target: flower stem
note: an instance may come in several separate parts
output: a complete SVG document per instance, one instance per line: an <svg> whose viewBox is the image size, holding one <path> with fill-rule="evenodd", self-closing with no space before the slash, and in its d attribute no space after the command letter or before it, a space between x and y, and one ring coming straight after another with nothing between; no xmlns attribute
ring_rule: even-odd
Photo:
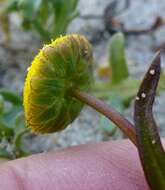
<svg viewBox="0 0 165 190"><path fill-rule="evenodd" d="M73 90L72 92L72 96L84 103L85 103L93 108L104 115L105 116L117 125L131 141L136 145L137 145L136 138L135 128L133 124L129 121L121 114L101 100L97 99L96 97L92 96L85 92L82 92L78 90Z"/></svg>

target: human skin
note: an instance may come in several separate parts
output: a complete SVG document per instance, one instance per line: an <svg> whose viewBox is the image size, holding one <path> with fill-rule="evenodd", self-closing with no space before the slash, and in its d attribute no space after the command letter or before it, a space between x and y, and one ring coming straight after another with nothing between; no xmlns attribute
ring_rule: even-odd
<svg viewBox="0 0 165 190"><path fill-rule="evenodd" d="M5 190L150 190L146 182L136 148L129 140L121 140L119 141L111 141L94 144L82 145L56 151L29 156L29 157L7 162L0 167L0 189Z"/></svg>

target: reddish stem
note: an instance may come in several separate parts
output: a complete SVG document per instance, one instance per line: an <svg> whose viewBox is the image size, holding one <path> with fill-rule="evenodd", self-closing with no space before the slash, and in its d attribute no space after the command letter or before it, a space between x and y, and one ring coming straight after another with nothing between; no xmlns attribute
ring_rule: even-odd
<svg viewBox="0 0 165 190"><path fill-rule="evenodd" d="M134 125L129 121L121 114L101 100L100 100L95 97L88 94L84 92L82 92L78 90L74 90L72 93L72 94L75 98L88 105L92 107L96 110L101 113L108 118L119 127L130 140L136 145L137 145L136 138L136 134Z"/></svg>

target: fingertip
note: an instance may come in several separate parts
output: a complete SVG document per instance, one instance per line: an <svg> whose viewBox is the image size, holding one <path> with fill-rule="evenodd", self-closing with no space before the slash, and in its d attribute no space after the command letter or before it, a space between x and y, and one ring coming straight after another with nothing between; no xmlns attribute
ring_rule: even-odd
<svg viewBox="0 0 165 190"><path fill-rule="evenodd" d="M47 189L51 190L55 189L66 190L87 190L91 189L100 190L108 190L110 189L117 190L121 189L126 190L142 190L149 190L147 185L145 181L144 175L140 164L137 152L135 146L127 140L122 141L114 141L95 144L83 145L73 147L55 152L46 153L31 156L26 158L13 161L6 164L5 168L8 168L9 171L4 171L7 172L9 178L13 178L13 174L11 174L11 168L17 176L17 183L21 184L25 190L27 189L31 189L35 190L40 189ZM4 176L7 177L5 173L5 176L0 170L0 186L3 182Z"/></svg>

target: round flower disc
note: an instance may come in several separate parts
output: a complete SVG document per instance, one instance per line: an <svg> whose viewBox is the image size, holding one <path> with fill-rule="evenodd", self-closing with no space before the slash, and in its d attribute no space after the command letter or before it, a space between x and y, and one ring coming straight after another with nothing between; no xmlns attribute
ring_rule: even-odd
<svg viewBox="0 0 165 190"><path fill-rule="evenodd" d="M72 90L77 89L87 91L89 90L91 82L92 60L92 51L91 46L87 40L82 36L74 34L58 38L50 44L43 47L35 58L28 70L28 72L24 87L24 107L27 124L33 131L43 133L47 133L59 131L63 129L75 119L80 112L82 108L83 104L77 100L72 96Z"/></svg>

